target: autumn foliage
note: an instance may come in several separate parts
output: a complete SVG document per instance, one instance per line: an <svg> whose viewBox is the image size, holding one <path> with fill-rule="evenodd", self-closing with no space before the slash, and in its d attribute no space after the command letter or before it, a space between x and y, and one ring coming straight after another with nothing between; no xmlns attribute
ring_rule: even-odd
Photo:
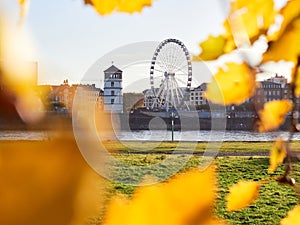
<svg viewBox="0 0 300 225"><path fill-rule="evenodd" d="M224 32L217 36L210 36L199 44L202 52L193 59L198 60L216 60L225 54L251 48L260 37L264 37L268 46L267 50L262 54L259 62L253 63L247 53L240 54L243 62L228 62L219 68L218 72L213 76L212 81L207 88L206 97L212 102L224 105L241 104L252 96L256 89L256 74L262 72L262 64L271 61L277 62L283 60L293 63L294 67L291 72L291 84L293 98L300 95L300 78L299 74L300 42L300 0L290 0L280 9L275 9L273 0L232 0L229 15L223 24ZM106 225L154 224L152 218L156 217L155 224L176 225L224 224L223 220L217 219L213 212L214 203L217 193L216 175L214 167L210 167L202 172L196 169L187 172L176 176L164 183L138 188L131 199L118 195L114 197L108 206L104 221ZM289 140L278 139L270 151L270 166L268 172L273 173L282 163L286 163L287 171L280 177L272 177L268 180L256 181L240 181L231 187L227 198L227 211L233 211L239 210L253 203L259 196L260 187L265 183L275 179L280 182L290 180L289 175L292 166L291 161L292 152L289 145ZM260 133L275 130L284 122L287 114L295 111L293 103L288 99L267 102L262 110L258 112L259 119L258 124ZM152 5L152 0L85 0L84 3L92 5L100 15L106 15L115 12L141 12L143 7ZM291 225L300 224L300 206L298 205L281 221L281 225ZM70 172L66 178L71 180L74 185L74 196L79 182L73 173L74 168L66 167ZM277 29L271 29L275 22L277 17L283 18L281 24L277 24ZM291 137L297 126L297 122L291 121ZM45 191L45 196L49 201L53 193ZM18 1L23 7L27 1ZM35 179L42 179L37 172ZM79 168L79 172L81 175L83 169ZM69 154L74 157L70 152L59 154ZM21 14L24 15L24 11L22 7ZM292 185L294 183L282 182Z"/></svg>

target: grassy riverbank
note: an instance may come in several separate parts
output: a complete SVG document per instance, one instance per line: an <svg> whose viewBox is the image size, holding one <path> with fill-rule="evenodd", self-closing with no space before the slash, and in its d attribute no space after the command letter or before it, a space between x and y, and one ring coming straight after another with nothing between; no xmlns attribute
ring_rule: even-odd
<svg viewBox="0 0 300 225"><path fill-rule="evenodd" d="M218 167L218 176L219 192L216 204L216 211L218 215L227 220L233 225L244 224L255 224L259 225L272 224L279 224L280 219L285 217L288 211L294 207L298 202L298 197L294 190L289 186L280 185L276 181L272 181L263 185L261 189L259 199L249 207L237 212L227 213L225 206L225 197L228 193L229 187L241 180L253 180L257 181L269 177L267 171L269 164L269 159L265 157L223 157L213 160ZM120 178L121 181L127 182L138 183L145 175L153 174L159 178L163 178L165 174L170 172L176 164L170 160L169 165L164 164L157 166L151 173L145 166L161 162L168 157L173 157L173 161L180 160L185 163L179 172L182 172L196 166L201 166L205 161L201 156L194 156L185 162L184 155L179 155L149 154L148 155L134 154L116 154L115 158L122 162L127 163L128 167L124 170L116 170L115 176ZM130 196L135 190L134 186L117 183L111 183L110 195L121 193ZM294 165L294 170L291 176L300 182L300 165L298 163ZM275 177L283 173L283 166L281 166L275 174L270 177ZM137 170L135 166L140 166L142 170ZM94 221L93 225L99 224ZM99 218L95 220L99 222Z"/></svg>
<svg viewBox="0 0 300 225"><path fill-rule="evenodd" d="M272 146L273 142L218 142L212 143L202 142L196 143L198 142L152 142L154 141L146 142L142 142L124 141L120 142L116 141L107 141L102 143L108 150L113 151L120 153L128 152L135 153L139 152L152 153L170 153L173 151L181 151L184 153L194 153L192 152L200 153L208 150L209 149L223 153L248 152L268 152ZM300 141L294 141L290 144L293 150L300 150Z"/></svg>
<svg viewBox="0 0 300 225"><path fill-rule="evenodd" d="M257 141L243 142L201 142L180 142L176 141L172 142L164 141L165 142L151 141L143 141L145 142L137 141L105 141L101 143L108 151L118 153L171 153L174 151L185 153L202 153L209 150L222 153L236 153L259 152L267 152L272 148L273 143L268 141L264 142ZM0 140L0 148L7 148L19 145L30 147L31 146L34 148L44 144L51 143L51 140L37 141L26 140L22 141L6 140ZM300 151L300 141L291 141L291 147L293 150Z"/></svg>

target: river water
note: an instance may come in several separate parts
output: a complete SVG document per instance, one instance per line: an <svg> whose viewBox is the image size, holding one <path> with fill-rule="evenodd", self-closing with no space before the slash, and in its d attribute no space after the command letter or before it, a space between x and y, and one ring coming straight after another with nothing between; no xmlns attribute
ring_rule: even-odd
<svg viewBox="0 0 300 225"><path fill-rule="evenodd" d="M174 133L174 140L179 141L271 141L275 139L280 136L284 138L284 139L288 137L288 132L275 132L261 133L246 131L202 131L182 131L184 132L176 131ZM166 131L156 130L152 131L146 130L144 131L120 131L116 133L114 138L109 134L100 136L100 139L104 140L117 139L123 141L169 141L172 139L172 135L171 131ZM53 133L45 131L0 131L0 140L45 140L53 137ZM293 136L293 140L300 140L300 133L295 133Z"/></svg>

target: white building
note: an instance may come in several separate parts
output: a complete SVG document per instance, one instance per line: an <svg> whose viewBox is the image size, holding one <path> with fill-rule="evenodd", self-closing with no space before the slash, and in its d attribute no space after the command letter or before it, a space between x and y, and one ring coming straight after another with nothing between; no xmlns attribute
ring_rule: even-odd
<svg viewBox="0 0 300 225"><path fill-rule="evenodd" d="M267 81L279 84L281 84L281 87L284 88L286 87L287 83L287 78L283 77L285 76L279 76L277 73L275 77L270 77L272 78L267 79Z"/></svg>
<svg viewBox="0 0 300 225"><path fill-rule="evenodd" d="M123 112L123 105L122 84L122 71L113 65L112 66L105 70L104 72L105 76L104 81L104 110L118 113L119 112Z"/></svg>
<svg viewBox="0 0 300 225"><path fill-rule="evenodd" d="M204 105L208 104L208 100L206 99L205 94L207 83L202 83L201 85L195 88L191 89L190 94L190 105L198 106L199 105Z"/></svg>

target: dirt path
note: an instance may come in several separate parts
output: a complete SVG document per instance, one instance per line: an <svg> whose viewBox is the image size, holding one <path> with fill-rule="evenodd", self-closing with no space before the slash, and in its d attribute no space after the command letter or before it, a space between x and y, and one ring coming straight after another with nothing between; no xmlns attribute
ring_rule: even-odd
<svg viewBox="0 0 300 225"><path fill-rule="evenodd" d="M147 154L163 154L172 155L170 154L179 155L188 155L192 154L198 156L204 155L207 157L217 157L215 156L222 157L248 157L246 156L252 157L256 157L254 156L260 157L264 157L269 156L269 151L255 152L220 152L216 154L217 153L211 152L197 152L183 151L179 151L175 152L169 151L163 152L165 151L151 151L153 152L141 151L137 152L137 151L130 152L126 151L120 151L119 154L142 154L140 155Z"/></svg>

